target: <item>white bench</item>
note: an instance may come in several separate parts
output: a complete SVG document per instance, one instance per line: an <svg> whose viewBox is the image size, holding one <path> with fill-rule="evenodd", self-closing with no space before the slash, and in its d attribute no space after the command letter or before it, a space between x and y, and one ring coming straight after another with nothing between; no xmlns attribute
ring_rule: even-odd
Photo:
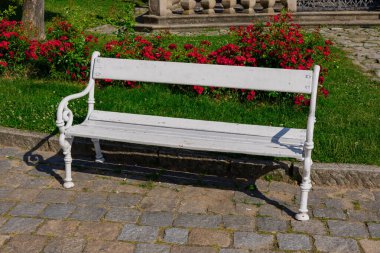
<svg viewBox="0 0 380 253"><path fill-rule="evenodd" d="M295 218L299 220L308 220L307 197L311 188L310 171L312 163L311 154L313 147L313 138L318 81L320 66L315 66L314 71L306 70L292 70L265 68L198 64L133 60L105 58L101 57L99 52L94 52L91 61L90 81L86 89L79 93L68 96L62 100L58 107L56 123L60 131L59 141L65 156L65 171L64 188L70 188L74 186L71 175L71 145L74 137L82 137L91 138L94 144L96 153L96 161L104 162L99 143L99 139L148 145L163 146L184 149L247 154L274 157L289 157L304 161L304 169L301 187L301 200L299 212ZM192 85L212 86L234 88L311 94L310 110L307 123L307 129L299 129L195 120L111 112L94 110L94 93L95 79L129 80L147 82ZM72 126L73 115L67 105L70 100L79 98L89 94L88 103L88 115L82 124Z"/></svg>

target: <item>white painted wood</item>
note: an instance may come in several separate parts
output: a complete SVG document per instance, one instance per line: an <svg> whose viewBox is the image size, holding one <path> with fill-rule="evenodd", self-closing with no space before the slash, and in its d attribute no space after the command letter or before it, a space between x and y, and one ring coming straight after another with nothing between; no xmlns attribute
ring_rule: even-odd
<svg viewBox="0 0 380 253"><path fill-rule="evenodd" d="M90 138L96 138L115 141L127 142L146 145L162 146L185 149L209 151L226 152L261 155L262 156L290 157L300 159L302 158L303 150L303 143L305 139L278 139L275 137L262 136L258 133L252 133L251 135L213 131L197 130L182 128L176 128L161 126L145 125L138 122L134 124L128 123L120 123L88 120L82 124L72 127L65 133L69 136L74 136ZM305 130L300 129L300 135L305 134Z"/></svg>
<svg viewBox="0 0 380 253"><path fill-rule="evenodd" d="M312 79L312 71L308 70L294 70L252 67L231 66L203 64L168 62L150 61L119 59L97 57L96 59L93 74L93 79L105 79L124 80L148 82L159 83L208 86L232 88L247 89L301 93L311 93Z"/></svg>
<svg viewBox="0 0 380 253"><path fill-rule="evenodd" d="M273 137L277 139L295 139L302 140L303 143L306 138L306 131L303 129L297 129L278 127L270 127L266 126L232 123L212 121L198 120L187 119L145 115L123 113L102 111L94 110L88 119L91 121L100 121L130 124L153 126L158 126L170 128L199 130L202 131L210 131L224 133L233 133L240 134L264 136L272 138Z"/></svg>

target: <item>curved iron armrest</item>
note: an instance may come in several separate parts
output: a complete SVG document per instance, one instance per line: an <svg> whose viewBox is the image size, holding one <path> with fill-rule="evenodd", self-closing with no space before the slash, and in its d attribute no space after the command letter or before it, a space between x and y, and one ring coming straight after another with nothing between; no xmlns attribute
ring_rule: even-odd
<svg viewBox="0 0 380 253"><path fill-rule="evenodd" d="M65 134L66 130L72 126L74 116L71 110L69 109L68 104L71 100L77 99L85 96L89 94L89 102L88 100L89 107L88 116L93 109L94 99L94 92L95 80L92 78L95 59L100 56L99 52L95 51L92 55L91 59L90 78L89 82L86 88L81 92L74 94L68 96L63 99L60 103L57 110L57 115L56 125L59 129L60 133L59 142L62 147L66 147L68 145L65 141Z"/></svg>
<svg viewBox="0 0 380 253"><path fill-rule="evenodd" d="M91 79L87 87L81 92L74 94L68 96L63 99L60 103L57 110L57 116L56 125L59 129L60 133L59 142L62 147L66 146L65 139L65 134L66 130L72 126L74 116L68 105L71 100L77 99L86 96L92 89L95 84L95 80Z"/></svg>
<svg viewBox="0 0 380 253"><path fill-rule="evenodd" d="M72 126L73 120L73 114L71 110L69 109L68 105L69 101L83 97L89 94L95 83L94 80L91 79L87 87L81 92L74 94L68 96L63 99L60 103L57 110L57 117L56 124L59 129L60 133L65 133L66 129L67 129Z"/></svg>

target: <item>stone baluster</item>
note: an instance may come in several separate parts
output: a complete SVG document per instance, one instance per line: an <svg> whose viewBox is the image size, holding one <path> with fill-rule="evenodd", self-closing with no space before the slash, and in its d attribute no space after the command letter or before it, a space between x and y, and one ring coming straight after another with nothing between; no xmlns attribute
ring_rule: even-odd
<svg viewBox="0 0 380 253"><path fill-rule="evenodd" d="M196 1L196 5L194 9L194 12L198 14L202 14L204 9L201 4L201 0L194 0Z"/></svg>
<svg viewBox="0 0 380 253"><path fill-rule="evenodd" d="M203 6L204 10L203 13L208 14L214 14L215 12L214 8L216 4L216 1L214 0L201 0L202 8Z"/></svg>
<svg viewBox="0 0 380 253"><path fill-rule="evenodd" d="M244 6L243 8L242 1L244 0L237 0L237 5L236 3L234 10L235 8L236 13L242 13L244 10Z"/></svg>
<svg viewBox="0 0 380 253"><path fill-rule="evenodd" d="M256 6L256 0L241 0L241 3L244 8L244 11L242 12L246 13L251 14L255 12L254 9L255 4Z"/></svg>
<svg viewBox="0 0 380 253"><path fill-rule="evenodd" d="M222 0L216 0L216 3L214 9L215 13L223 13L224 11L224 7L222 3Z"/></svg>
<svg viewBox="0 0 380 253"><path fill-rule="evenodd" d="M181 5L184 10L183 14L185 15L189 15L194 14L194 9L196 5L196 4L195 0L181 0Z"/></svg>
<svg viewBox="0 0 380 253"><path fill-rule="evenodd" d="M236 5L237 1L235 0L222 0L222 4L224 7L224 13L226 13L231 14L236 13L234 8Z"/></svg>
<svg viewBox="0 0 380 253"><path fill-rule="evenodd" d="M289 12L297 12L297 0L281 0L281 2L287 10Z"/></svg>
<svg viewBox="0 0 380 253"><path fill-rule="evenodd" d="M181 6L180 2L182 1L180 0L172 0L172 7L171 9L173 14L182 14L184 10L183 9Z"/></svg>
<svg viewBox="0 0 380 253"><path fill-rule="evenodd" d="M268 13L274 13L274 6L276 2L275 0L260 0L260 2L263 7L263 12Z"/></svg>
<svg viewBox="0 0 380 253"><path fill-rule="evenodd" d="M171 7L172 9L172 0L149 0L149 13L152 15L163 16L167 16L172 14Z"/></svg>

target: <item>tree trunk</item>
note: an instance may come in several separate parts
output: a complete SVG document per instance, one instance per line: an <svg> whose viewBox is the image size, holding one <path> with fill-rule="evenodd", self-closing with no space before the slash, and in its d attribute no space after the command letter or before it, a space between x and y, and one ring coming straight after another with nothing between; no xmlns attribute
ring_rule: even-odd
<svg viewBox="0 0 380 253"><path fill-rule="evenodd" d="M44 0L25 0L24 2L23 9L22 22L28 27L29 25L29 37L32 39L36 39L40 40L45 39L45 34L44 11Z"/></svg>

